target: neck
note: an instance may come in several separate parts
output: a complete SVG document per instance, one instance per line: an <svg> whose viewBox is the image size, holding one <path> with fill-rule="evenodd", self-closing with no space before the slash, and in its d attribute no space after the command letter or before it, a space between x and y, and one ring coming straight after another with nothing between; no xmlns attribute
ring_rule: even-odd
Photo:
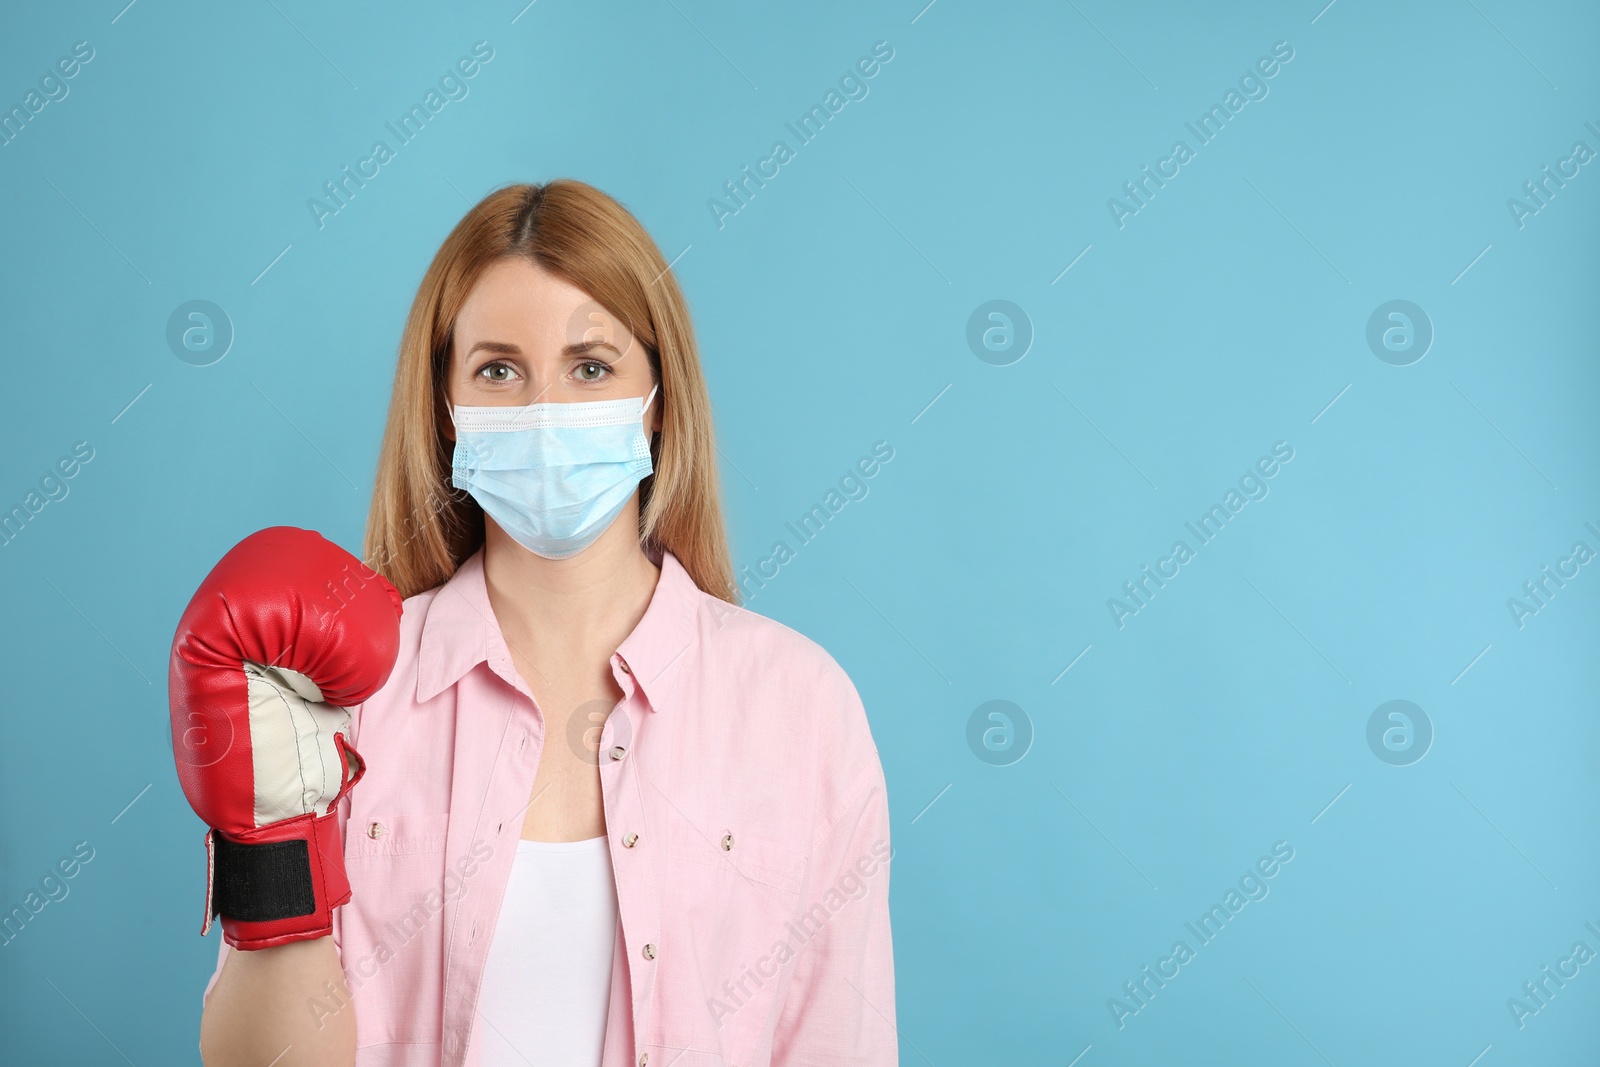
<svg viewBox="0 0 1600 1067"><path fill-rule="evenodd" d="M524 548L487 518L484 563L485 580L491 607L513 653L525 658L540 672L543 664L603 660L611 655L642 618L654 592L660 569L649 560L638 540L637 494L633 501L595 542L578 555L562 560L550 560Z"/></svg>

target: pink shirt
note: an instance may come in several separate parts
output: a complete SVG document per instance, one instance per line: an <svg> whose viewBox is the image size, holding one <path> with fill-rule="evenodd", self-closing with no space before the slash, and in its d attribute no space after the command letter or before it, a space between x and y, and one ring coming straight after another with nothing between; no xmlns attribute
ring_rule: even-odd
<svg viewBox="0 0 1600 1067"><path fill-rule="evenodd" d="M848 676L822 647L781 624L701 592L671 552L661 553L659 581L645 615L609 661L624 698L611 714L598 702L601 786L619 910L602 1067L782 1067L898 1064L889 903L889 829L885 780L862 703ZM514 666L488 600L480 549L443 585L405 601L398 665L383 690L353 712L353 739L369 770L339 807L353 900L334 912L334 937L354 1000L360 1066L477 1065L478 992L542 748L547 741L584 753L583 737L546 737L534 699ZM307 1008L314 1014L341 1010L332 994ZM229 949L223 944L208 995Z"/></svg>

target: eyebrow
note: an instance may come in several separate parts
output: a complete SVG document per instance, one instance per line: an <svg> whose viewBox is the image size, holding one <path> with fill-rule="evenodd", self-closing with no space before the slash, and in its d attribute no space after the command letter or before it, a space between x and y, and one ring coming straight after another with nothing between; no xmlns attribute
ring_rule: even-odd
<svg viewBox="0 0 1600 1067"><path fill-rule="evenodd" d="M581 357L599 349L609 349L620 358L623 353L611 342L603 340L594 340L568 344L562 348L562 355L569 358ZM519 346L511 343L487 340L476 342L465 354L462 359L467 359L480 350L502 355L519 355L523 354Z"/></svg>

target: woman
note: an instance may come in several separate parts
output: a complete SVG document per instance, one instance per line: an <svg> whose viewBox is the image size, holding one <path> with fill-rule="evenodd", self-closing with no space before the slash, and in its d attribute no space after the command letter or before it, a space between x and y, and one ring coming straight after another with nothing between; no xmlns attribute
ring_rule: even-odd
<svg viewBox="0 0 1600 1067"><path fill-rule="evenodd" d="M331 926L241 952L224 942L206 997L200 1044L207 1064L556 1064L583 1067L896 1063L885 784L866 718L851 680L822 648L782 625L738 607L718 501L710 410L685 303L659 249L623 206L590 186L566 180L500 189L475 206L448 237L423 280L404 333L365 546L366 561L404 596L396 664L379 689L350 709L348 775L341 764L317 812L337 812L350 901L331 910ZM289 684L267 672L274 699L303 700ZM334 598L372 596L359 572Z"/></svg>

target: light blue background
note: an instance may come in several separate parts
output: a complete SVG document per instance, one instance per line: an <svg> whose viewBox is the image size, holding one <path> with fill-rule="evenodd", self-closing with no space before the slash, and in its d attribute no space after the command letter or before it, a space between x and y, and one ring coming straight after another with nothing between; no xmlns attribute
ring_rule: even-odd
<svg viewBox="0 0 1600 1067"><path fill-rule="evenodd" d="M92 843L95 859L0 954L5 1062L194 1064L200 1003L219 935L202 940L203 830L179 792L169 751L164 670L175 619L209 565L246 533L274 523L313 527L358 550L402 321L430 255L471 202L505 182L577 176L621 198L653 233L689 295L712 391L736 563L753 564L878 440L895 458L749 605L820 641L863 693L890 785L896 852L892 891L902 1063L1443 1065L1589 1063L1600 1053L1600 963L1590 963L1519 1030L1506 1003L1600 924L1595 646L1600 567L1590 564L1519 630L1506 602L1600 524L1595 401L1600 165L1590 164L1520 229L1505 202L1600 123L1599 12L1579 2L1008 4L881 2L771 9L711 2L183 5L109 2L14 9L0 43L0 103L9 108L80 39L96 56L0 155L5 327L0 505L9 510L80 439L96 456L0 555L6 679L0 905L9 910L77 840ZM482 39L495 58L321 230L305 203ZM1281 439L1295 458L1121 630L1105 604ZM1105 205L1281 39L1295 58L1121 230ZM1279 840L1295 858L1124 1027L1106 1006ZM769 147L880 39L895 57L720 230L706 202ZM167 317L192 298L223 306L238 333L224 360L195 368L167 349ZM1391 298L1419 303L1437 334L1421 362L1392 367L1366 347L1367 317ZM1421 762L1392 767L1367 748L1367 717L1391 698L1417 702L1437 733ZM1024 359L994 367L967 348L968 315L992 298L1018 303L1036 334ZM1032 749L1009 767L980 762L965 739L975 707L1013 700L1032 722Z"/></svg>

